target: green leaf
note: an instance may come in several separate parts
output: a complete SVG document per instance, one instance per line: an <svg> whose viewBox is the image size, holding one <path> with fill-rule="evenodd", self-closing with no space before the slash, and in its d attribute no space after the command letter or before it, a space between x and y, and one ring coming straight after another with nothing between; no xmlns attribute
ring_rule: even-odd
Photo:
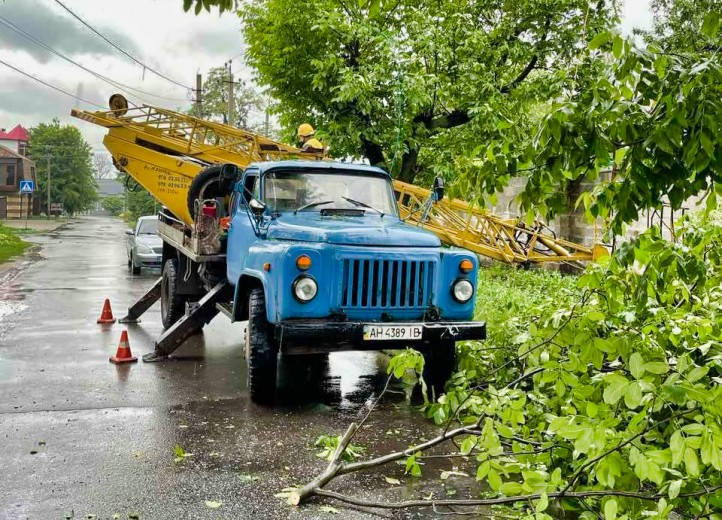
<svg viewBox="0 0 722 520"><path fill-rule="evenodd" d="M401 484L400 480L397 479L392 477L384 476L385 481L389 484L394 485L399 485Z"/></svg>
<svg viewBox="0 0 722 520"><path fill-rule="evenodd" d="M603 395L604 402L611 405L615 405L625 394L629 383L625 380L614 380L610 385L605 388Z"/></svg>
<svg viewBox="0 0 722 520"><path fill-rule="evenodd" d="M672 462L673 466L678 466L682 462L685 452L685 442L684 438L679 430L676 430L672 435L670 439L670 448L672 455Z"/></svg>
<svg viewBox="0 0 722 520"><path fill-rule="evenodd" d="M612 36L610 32L601 32L596 35L592 39L589 44L589 49L594 50L599 48L606 43L611 40Z"/></svg>
<svg viewBox="0 0 722 520"><path fill-rule="evenodd" d="M700 366L702 367L697 367L691 370L685 377L689 383L693 383L697 382L705 376L709 372L709 367L705 366Z"/></svg>
<svg viewBox="0 0 722 520"><path fill-rule="evenodd" d="M523 488L521 484L516 482L505 482L500 486L499 491L503 494L507 496L512 496L519 495L523 493Z"/></svg>
<svg viewBox="0 0 722 520"><path fill-rule="evenodd" d="M624 41L620 36L615 36L613 43L612 51L614 56L617 58L621 57L623 51Z"/></svg>
<svg viewBox="0 0 722 520"><path fill-rule="evenodd" d="M536 511L538 512L542 512L546 510L548 506L548 496L546 492L543 492L540 497L535 506Z"/></svg>
<svg viewBox="0 0 722 520"><path fill-rule="evenodd" d="M487 476L487 481L492 490L499 491L503 483L501 478L498 472L494 469L490 469Z"/></svg>
<svg viewBox="0 0 722 520"><path fill-rule="evenodd" d="M210 508L211 509L217 509L221 507L222 506L222 502L216 501L210 501L206 500L205 503L206 507Z"/></svg>
<svg viewBox="0 0 722 520"><path fill-rule="evenodd" d="M640 383L637 380L629 384L624 395L625 405L631 409L635 409L640 406L643 398L642 388Z"/></svg>
<svg viewBox="0 0 722 520"><path fill-rule="evenodd" d="M644 369L649 372L655 374L664 374L669 371L669 367L666 362L648 362L644 364Z"/></svg>
<svg viewBox="0 0 722 520"><path fill-rule="evenodd" d="M611 498L605 503L604 508L604 516L605 520L616 520L618 508L617 502L615 498Z"/></svg>
<svg viewBox="0 0 722 520"><path fill-rule="evenodd" d="M671 482L669 487L668 494L670 499L676 499L679 494L679 492L683 483L683 480L676 480Z"/></svg>
<svg viewBox="0 0 722 520"><path fill-rule="evenodd" d="M701 30L702 33L710 38L714 38L719 30L720 26L720 13L712 9L704 18Z"/></svg>
<svg viewBox="0 0 722 520"><path fill-rule="evenodd" d="M641 355L637 351L630 356L629 363L629 368L631 372L635 379L641 379L645 372L644 361Z"/></svg>

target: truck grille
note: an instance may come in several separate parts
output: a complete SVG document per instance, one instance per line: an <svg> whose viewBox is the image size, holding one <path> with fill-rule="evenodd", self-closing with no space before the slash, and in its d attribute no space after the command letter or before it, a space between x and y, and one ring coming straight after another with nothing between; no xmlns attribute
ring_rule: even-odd
<svg viewBox="0 0 722 520"><path fill-rule="evenodd" d="M434 261L377 260L363 259L343 259L343 279L342 308L425 308L430 297L433 284Z"/></svg>

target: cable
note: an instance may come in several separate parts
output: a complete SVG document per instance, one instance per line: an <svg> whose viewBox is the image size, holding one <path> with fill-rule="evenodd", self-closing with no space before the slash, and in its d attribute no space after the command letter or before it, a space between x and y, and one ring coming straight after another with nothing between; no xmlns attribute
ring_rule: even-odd
<svg viewBox="0 0 722 520"><path fill-rule="evenodd" d="M119 89L124 90L133 96L138 96L138 94L146 95L170 101L179 101L186 102L187 99L165 97L140 90L130 86L126 85L101 74L91 70L81 64L76 62L62 53L49 46L12 22L1 16L0 17L0 22L15 32L37 44L49 52L80 68L101 80L106 82Z"/></svg>
<svg viewBox="0 0 722 520"><path fill-rule="evenodd" d="M100 109L105 111L106 107L84 99L74 95L62 89L33 76L15 67L0 59L0 63L11 69L12 69L21 74L52 89L90 105L100 108Z"/></svg>
<svg viewBox="0 0 722 520"><path fill-rule="evenodd" d="M194 88L183 84L150 67L136 58L113 42L81 18L59 0L54 1L72 16L97 35L110 45L129 58L133 61L160 77L176 85L189 90L194 90Z"/></svg>

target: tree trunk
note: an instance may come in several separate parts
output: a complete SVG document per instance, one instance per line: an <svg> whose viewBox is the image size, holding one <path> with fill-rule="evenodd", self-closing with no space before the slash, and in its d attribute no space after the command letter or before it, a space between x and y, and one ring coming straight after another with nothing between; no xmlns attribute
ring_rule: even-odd
<svg viewBox="0 0 722 520"><path fill-rule="evenodd" d="M397 178L402 181L408 183L413 183L414 180L417 173L417 162L419 150L418 148L410 148L402 157L401 166Z"/></svg>

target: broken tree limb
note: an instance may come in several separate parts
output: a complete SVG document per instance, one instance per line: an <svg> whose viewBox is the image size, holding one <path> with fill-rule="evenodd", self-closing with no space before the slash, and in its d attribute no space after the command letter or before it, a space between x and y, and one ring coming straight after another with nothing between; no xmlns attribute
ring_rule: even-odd
<svg viewBox="0 0 722 520"><path fill-rule="evenodd" d="M460 435L480 435L477 424L462 427L452 430L432 439L404 450L395 452L366 461L351 463L344 463L341 458L346 448L359 429L357 423L352 423L341 439L338 446L332 456L330 463L322 473L310 482L299 489L291 491L287 502L292 505L298 505L309 498L322 495L327 496L323 487L335 477L346 474L376 467L398 460L428 449Z"/></svg>
<svg viewBox="0 0 722 520"><path fill-rule="evenodd" d="M533 494L483 499L408 500L399 502L383 502L367 500L348 496L328 490L319 489L315 494L357 506L388 509L400 509L412 507L462 506L487 506L502 505L539 499L543 496L539 493ZM602 497L615 496L650 501L657 501L668 496L664 494L647 494L628 491L606 490L591 490L576 492L552 492L547 494L549 499L562 498L571 498L580 499L594 497ZM712 494L722 489L722 485L679 495L681 497L694 497Z"/></svg>
<svg viewBox="0 0 722 520"><path fill-rule="evenodd" d="M339 470L343 465L342 456L346 448L358 430L358 425L352 422L345 433L340 440L338 445L332 456L328 466L322 473L313 480L301 488L291 491L288 500L289 504L293 505L297 505L311 496L337 475Z"/></svg>

